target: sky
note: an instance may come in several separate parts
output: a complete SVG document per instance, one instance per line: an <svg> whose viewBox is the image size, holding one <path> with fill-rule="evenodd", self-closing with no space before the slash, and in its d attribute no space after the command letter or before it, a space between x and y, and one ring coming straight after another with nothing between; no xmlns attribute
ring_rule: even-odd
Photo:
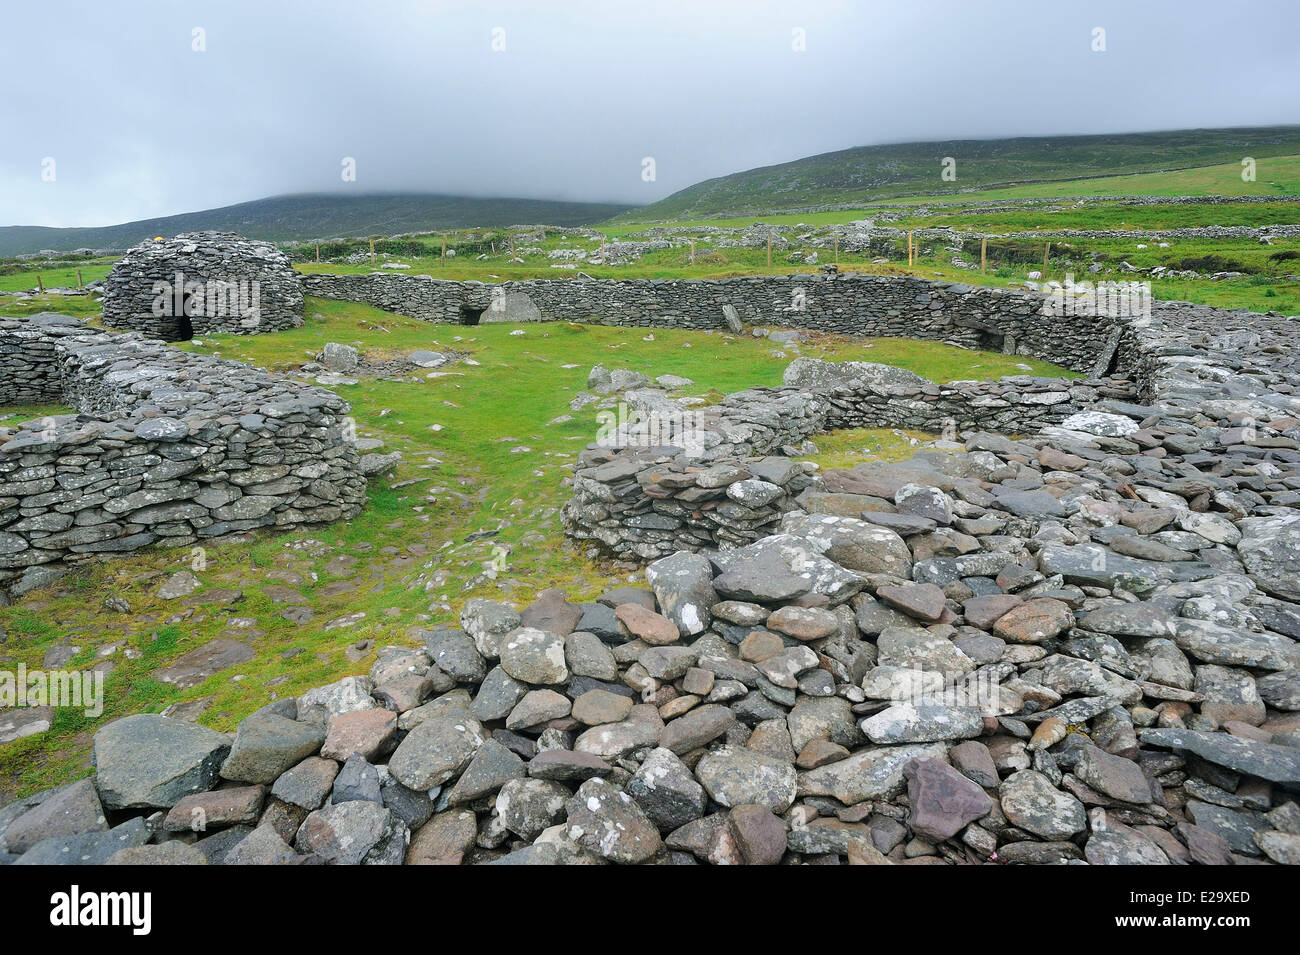
<svg viewBox="0 0 1300 955"><path fill-rule="evenodd" d="M9 5L0 38L0 225L96 226L210 208L285 193L402 191L648 203L706 178L857 145L939 139L1119 132L1300 122L1300 4L1292 0L1022 0L551 0L517 3L416 0L124 0L81 2L42 1Z"/></svg>

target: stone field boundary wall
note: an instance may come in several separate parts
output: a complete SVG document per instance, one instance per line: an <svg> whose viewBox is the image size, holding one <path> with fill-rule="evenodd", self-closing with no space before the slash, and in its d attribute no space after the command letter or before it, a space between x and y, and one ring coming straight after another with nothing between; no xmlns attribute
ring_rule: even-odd
<svg viewBox="0 0 1300 955"><path fill-rule="evenodd" d="M1030 292L938 282L903 276L871 276L851 274L755 276L716 280L534 280L489 284L440 280L426 276L375 273L360 275L303 275L306 295L358 302L427 321L468 324L549 320L656 328L727 329L722 306L731 305L742 322L869 337L900 337L941 341L964 347L1035 356L1080 372L1106 372L1117 334L1113 321L1085 315L1043 316L1044 296Z"/></svg>
<svg viewBox="0 0 1300 955"><path fill-rule="evenodd" d="M346 402L334 394L232 361L183 352L139 335L101 332L67 316L44 313L27 317L0 319L0 404L63 403L81 412L30 421L0 445L0 586L17 593L45 583L63 565L158 544L185 545L237 531L332 521L356 515L365 501L366 483L357 452L345 435Z"/></svg>

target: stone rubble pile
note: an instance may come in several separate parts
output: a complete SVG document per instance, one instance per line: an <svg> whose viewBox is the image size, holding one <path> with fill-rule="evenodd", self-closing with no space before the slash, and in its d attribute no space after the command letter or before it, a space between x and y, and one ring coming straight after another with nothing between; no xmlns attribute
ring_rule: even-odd
<svg viewBox="0 0 1300 955"><path fill-rule="evenodd" d="M469 600L456 628L414 631L424 644L383 648L369 672L267 707L242 722L232 738L174 718L144 715L117 720L95 734L95 777L0 810L0 839L18 865L79 858L110 863L891 864L999 863L1212 864L1300 861L1300 547L1300 523L1254 498L1290 493L1280 419L1222 475L1188 476L1176 431L1154 424L1129 428L1097 416L1089 429L1017 441L988 433L971 434L964 450L831 472L807 511L787 512L774 535L724 551L673 554L646 567L646 587L624 586L581 604L552 589L521 610L489 600ZM1280 473L1257 479L1250 462L1273 463Z"/></svg>

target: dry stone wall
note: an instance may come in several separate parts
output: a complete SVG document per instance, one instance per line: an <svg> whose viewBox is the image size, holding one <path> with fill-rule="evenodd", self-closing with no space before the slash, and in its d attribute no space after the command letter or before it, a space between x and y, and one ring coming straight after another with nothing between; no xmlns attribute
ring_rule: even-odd
<svg viewBox="0 0 1300 955"><path fill-rule="evenodd" d="M271 244L224 232L194 232L163 240L149 240L130 249L105 279L103 306L104 322L110 326L138 331L169 341L190 339L193 335L219 333L252 334L296 327L302 324L304 301L300 278L287 255Z"/></svg>
<svg viewBox="0 0 1300 955"><path fill-rule="evenodd" d="M71 562L136 550L151 544L184 545L236 531L331 521L356 515L365 500L366 484L355 448L344 438L348 404L335 394L231 361L186 353L139 335L98 332L67 316L45 314L0 320L0 404L64 403L81 413L37 419L0 437L0 585L14 591L38 585Z"/></svg>
<svg viewBox="0 0 1300 955"><path fill-rule="evenodd" d="M557 320L615 325L704 329L726 328L723 305L734 307L741 322L864 336L889 336L941 341L956 345L1040 357L1076 371L1092 372L1116 331L1112 321L1087 315L1043 316L1044 297L1034 293L923 280L909 277L846 274L757 276L717 280L532 280L495 285L438 280L431 277L372 273L364 275L305 275L303 279L307 295L361 302L428 321L475 324L482 321Z"/></svg>
<svg viewBox="0 0 1300 955"><path fill-rule="evenodd" d="M866 363L829 363L799 358L786 371L787 387L752 389L727 396L720 404L689 420L695 429L680 436L658 427L656 437L680 446L645 446L633 424L625 438L591 444L579 457L572 496L562 513L566 534L575 541L590 542L601 555L646 562L679 551L744 545L771 533L783 514L801 506L795 495L812 484L811 467L775 455L799 455L805 441L817 433L845 428L894 427L956 437L968 432L1029 433L1060 424L1087 408L1133 397L1131 386L1121 379L1077 380L1021 376L937 385L905 370Z"/></svg>

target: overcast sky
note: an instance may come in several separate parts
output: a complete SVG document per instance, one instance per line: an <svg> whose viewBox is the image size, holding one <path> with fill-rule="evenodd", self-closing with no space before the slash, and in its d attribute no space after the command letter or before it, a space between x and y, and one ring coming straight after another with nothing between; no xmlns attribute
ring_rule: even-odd
<svg viewBox="0 0 1300 955"><path fill-rule="evenodd" d="M648 203L705 178L856 145L916 140L1103 132L1300 122L1300 4L1292 0L1131 0L1083 3L1060 0L802 0L784 3L761 0L548 0L532 4L421 0L224 0L208 3L181 0L41 1L7 5L0 50L0 224L92 226L198 210L289 192L408 190ZM355 159L356 181L341 181L343 157ZM1091 51L1095 27L1105 28L1106 52ZM643 158L655 158L655 181L642 180Z"/></svg>

